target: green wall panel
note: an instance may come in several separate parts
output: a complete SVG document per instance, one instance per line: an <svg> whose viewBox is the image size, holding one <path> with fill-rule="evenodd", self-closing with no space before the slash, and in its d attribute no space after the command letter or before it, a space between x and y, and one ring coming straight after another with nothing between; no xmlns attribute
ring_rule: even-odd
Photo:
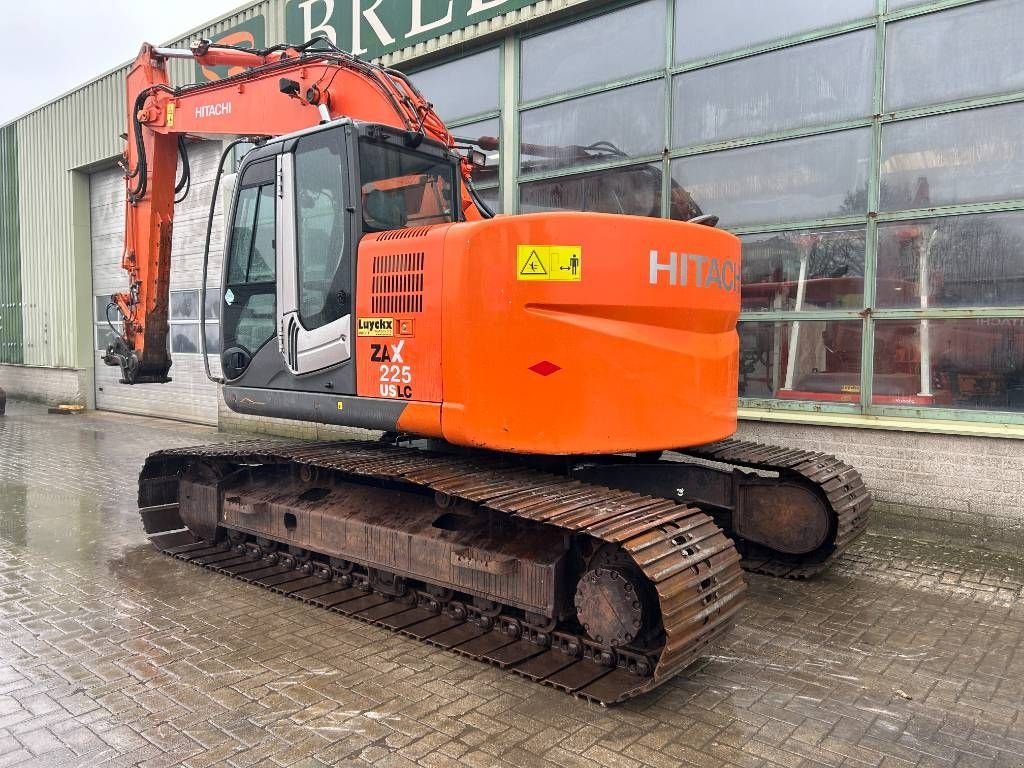
<svg viewBox="0 0 1024 768"><path fill-rule="evenodd" d="M20 227L17 165L18 161L18 147L16 130L14 124L0 127L0 363L12 363L19 364L23 362L22 300L20 246Z"/></svg>

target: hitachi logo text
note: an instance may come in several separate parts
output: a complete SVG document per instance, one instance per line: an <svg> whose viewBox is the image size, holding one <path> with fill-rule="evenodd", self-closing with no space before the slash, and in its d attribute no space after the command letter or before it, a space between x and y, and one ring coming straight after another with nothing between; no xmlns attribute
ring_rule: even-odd
<svg viewBox="0 0 1024 768"><path fill-rule="evenodd" d="M197 106L195 109L195 118L204 118L214 116L219 116L231 114L232 106L232 102L224 102L215 104Z"/></svg>
<svg viewBox="0 0 1024 768"><path fill-rule="evenodd" d="M650 250L649 279L651 285L656 285L663 279L668 285L684 287L690 285L697 288L708 288L715 287L727 291L740 291L740 281L737 268L733 261L695 254L669 252L664 260L657 250Z"/></svg>

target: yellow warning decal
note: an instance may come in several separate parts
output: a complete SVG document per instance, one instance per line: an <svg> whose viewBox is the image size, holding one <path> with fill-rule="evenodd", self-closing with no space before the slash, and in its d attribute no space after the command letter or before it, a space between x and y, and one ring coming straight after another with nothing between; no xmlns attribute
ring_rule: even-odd
<svg viewBox="0 0 1024 768"><path fill-rule="evenodd" d="M395 322L393 318L359 318L357 322L357 335L361 337L369 336L372 337L390 337L394 335Z"/></svg>
<svg viewBox="0 0 1024 768"><path fill-rule="evenodd" d="M169 102L166 107L166 127L173 127L174 123L175 111L175 102Z"/></svg>
<svg viewBox="0 0 1024 768"><path fill-rule="evenodd" d="M582 250L580 245L517 245L516 280L580 282L582 278Z"/></svg>

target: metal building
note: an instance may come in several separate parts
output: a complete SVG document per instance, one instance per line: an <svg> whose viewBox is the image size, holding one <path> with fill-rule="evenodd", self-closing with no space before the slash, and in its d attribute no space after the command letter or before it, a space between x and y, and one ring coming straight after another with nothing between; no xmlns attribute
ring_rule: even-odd
<svg viewBox="0 0 1024 768"><path fill-rule="evenodd" d="M745 239L741 327L742 433L784 443L828 448L863 470L884 510L898 517L922 517L962 531L1020 529L1024 514L1024 197L1024 52L1017 32L1024 27L1024 0L718 0L712 13L698 0L599 2L592 0L435 0L421 4L342 0L273 0L252 5L169 43L204 37L258 45L325 34L341 46L409 72L459 137L501 137L479 185L494 207L509 213L565 208L680 217L702 210ZM198 354L199 312L215 320L216 306L199 307L198 268L213 170L221 144L192 143L193 191L176 215L172 285L173 384L125 389L99 361L106 334L106 298L118 287L123 183L116 165L124 116L122 67L0 128L0 384L14 394L207 423L227 423L215 386L206 381ZM221 75L174 61L171 80L180 83Z"/></svg>

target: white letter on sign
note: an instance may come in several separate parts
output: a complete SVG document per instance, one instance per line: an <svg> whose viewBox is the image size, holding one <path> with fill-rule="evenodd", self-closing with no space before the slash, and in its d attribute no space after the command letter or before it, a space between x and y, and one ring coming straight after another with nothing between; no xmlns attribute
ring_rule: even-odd
<svg viewBox="0 0 1024 768"><path fill-rule="evenodd" d="M453 17L453 1L449 0L446 15L439 19L426 23L422 21L422 0L412 0L412 22L407 37L411 37L442 26L451 22Z"/></svg>
<svg viewBox="0 0 1024 768"><path fill-rule="evenodd" d="M508 1L506 0L471 0L470 6L466 16L470 16L497 8Z"/></svg>
<svg viewBox="0 0 1024 768"><path fill-rule="evenodd" d="M361 10L361 0L352 0L353 19L352 42L351 54L356 55L365 54L367 49L361 47L361 24L362 18L366 19L375 34L383 45L390 45L395 41L377 15L376 10L384 0L375 0L371 6L365 10Z"/></svg>
<svg viewBox="0 0 1024 768"><path fill-rule="evenodd" d="M328 23L334 12L334 0L307 0L299 3L303 16L304 33L303 40L309 40L321 33L328 38L332 44L337 44L336 35L336 30ZM324 15L319 24L314 25L312 19L312 6L316 3L324 3Z"/></svg>

